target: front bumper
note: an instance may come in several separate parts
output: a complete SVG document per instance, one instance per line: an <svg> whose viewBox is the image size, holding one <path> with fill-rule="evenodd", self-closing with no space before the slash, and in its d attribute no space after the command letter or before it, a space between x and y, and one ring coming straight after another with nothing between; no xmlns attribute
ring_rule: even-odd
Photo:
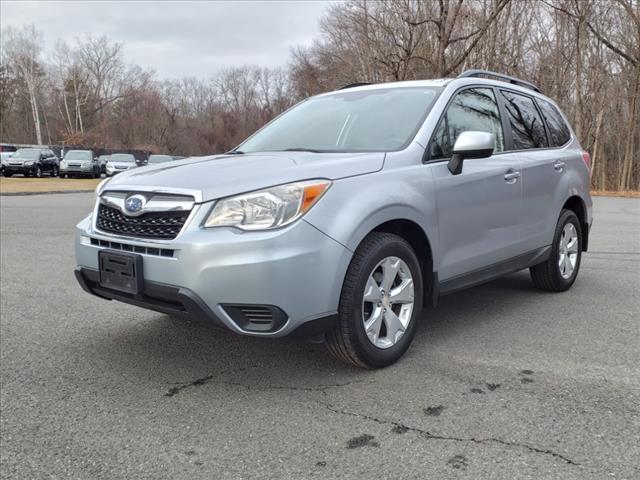
<svg viewBox="0 0 640 480"><path fill-rule="evenodd" d="M91 175L95 173L95 170L93 166L83 167L63 167L61 166L59 170L61 174L84 175Z"/></svg>
<svg viewBox="0 0 640 480"><path fill-rule="evenodd" d="M97 296L117 300L174 315L204 319L240 334L279 337L297 333L304 328L315 334L313 324L321 330L330 328L337 309L344 276L352 255L346 248L303 220L279 230L266 232L242 232L228 228L205 229L200 227L209 209L209 204L193 207L197 210L174 241L148 241L105 234L94 230L89 216L78 224L76 234L77 277L84 289ZM98 278L98 251L105 248L123 249L124 245L143 256L144 287L142 292L135 296L108 290L100 286ZM228 307L237 305L260 306L274 306L286 316L275 331L250 331L230 315Z"/></svg>
<svg viewBox="0 0 640 480"><path fill-rule="evenodd" d="M35 171L36 167L36 165L31 165L27 166L23 165L5 165L3 171L9 172L13 174L20 174L31 173Z"/></svg>

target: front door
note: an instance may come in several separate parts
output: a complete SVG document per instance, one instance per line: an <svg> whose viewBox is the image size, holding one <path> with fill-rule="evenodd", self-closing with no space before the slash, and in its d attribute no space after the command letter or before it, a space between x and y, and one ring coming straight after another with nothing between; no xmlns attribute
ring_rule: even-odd
<svg viewBox="0 0 640 480"><path fill-rule="evenodd" d="M440 122L430 146L430 159L436 190L438 221L440 262L436 267L441 282L488 267L521 254L522 183L521 178L521 163L517 154L505 153L505 139L494 89L487 87L471 87L458 92L452 100ZM486 131L494 134L496 138L494 155L488 158L465 160L461 175L452 175L447 168L447 162L456 139L462 131Z"/></svg>

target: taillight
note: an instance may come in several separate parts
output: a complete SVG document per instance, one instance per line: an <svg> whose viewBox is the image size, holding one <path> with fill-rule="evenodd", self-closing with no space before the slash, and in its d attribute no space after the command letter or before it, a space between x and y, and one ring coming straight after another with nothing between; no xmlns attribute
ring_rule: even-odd
<svg viewBox="0 0 640 480"><path fill-rule="evenodd" d="M590 169L591 165L591 161L590 154L585 150L583 150L582 155L583 160L588 168Z"/></svg>

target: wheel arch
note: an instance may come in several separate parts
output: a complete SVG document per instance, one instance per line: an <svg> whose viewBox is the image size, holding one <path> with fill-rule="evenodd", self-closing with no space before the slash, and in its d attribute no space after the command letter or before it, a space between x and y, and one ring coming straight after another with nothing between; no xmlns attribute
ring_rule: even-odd
<svg viewBox="0 0 640 480"><path fill-rule="evenodd" d="M385 221L372 228L367 234L368 235L373 232L383 232L395 234L407 241L415 252L419 262L423 279L423 303L435 305L435 298L437 298L437 273L434 272L433 254L432 245L426 232L418 223L412 220L404 218L397 218ZM364 240L365 236L360 241Z"/></svg>
<svg viewBox="0 0 640 480"><path fill-rule="evenodd" d="M582 234L582 251L587 251L589 242L589 227L587 217L587 208L582 198L577 195L572 195L563 203L562 209L572 210L578 218L581 226Z"/></svg>

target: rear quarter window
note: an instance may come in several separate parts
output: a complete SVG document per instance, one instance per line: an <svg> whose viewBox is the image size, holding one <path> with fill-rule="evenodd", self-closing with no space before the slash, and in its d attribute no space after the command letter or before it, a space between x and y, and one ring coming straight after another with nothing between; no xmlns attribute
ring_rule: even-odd
<svg viewBox="0 0 640 480"><path fill-rule="evenodd" d="M570 130L559 111L553 104L537 97L536 101L541 111L548 128L551 146L556 147L562 146L569 142L571 135Z"/></svg>

